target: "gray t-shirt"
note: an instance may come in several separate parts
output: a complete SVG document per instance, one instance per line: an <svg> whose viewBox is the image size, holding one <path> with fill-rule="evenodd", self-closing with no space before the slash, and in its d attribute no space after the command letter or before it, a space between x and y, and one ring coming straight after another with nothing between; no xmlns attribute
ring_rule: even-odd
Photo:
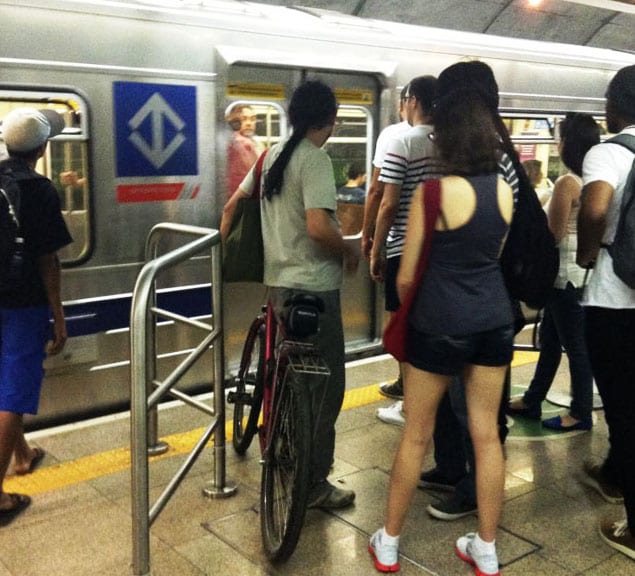
<svg viewBox="0 0 635 576"><path fill-rule="evenodd" d="M266 286L322 291L339 289L342 283L342 258L330 253L309 237L306 221L306 209L326 209L336 222L336 190L331 160L327 153L305 138L296 147L285 170L282 191L270 200L263 198L261 202L262 229L265 257L264 282ZM263 163L263 179L283 148L285 141L270 148ZM253 167L239 187L246 192L253 189Z"/></svg>

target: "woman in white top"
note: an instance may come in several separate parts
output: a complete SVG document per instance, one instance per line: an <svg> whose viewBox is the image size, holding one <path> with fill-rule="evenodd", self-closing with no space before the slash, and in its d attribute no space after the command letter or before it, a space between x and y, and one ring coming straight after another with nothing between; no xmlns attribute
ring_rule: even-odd
<svg viewBox="0 0 635 576"><path fill-rule="evenodd" d="M569 113L559 125L559 151L562 161L570 171L556 180L548 211L549 226L558 244L560 253L560 267L551 296L545 308L540 330L541 350L534 377L523 397L512 401L509 406L509 413L537 419L541 418L541 405L548 392L561 360L562 346L566 350L569 361L572 397L569 414L556 416L543 421L543 427L555 430L591 430L592 392L593 379L585 342L584 327L584 312L579 303L580 289L583 283L585 271L576 264L577 218L580 204L582 163L586 152L600 140L600 128L590 115L581 113Z"/></svg>

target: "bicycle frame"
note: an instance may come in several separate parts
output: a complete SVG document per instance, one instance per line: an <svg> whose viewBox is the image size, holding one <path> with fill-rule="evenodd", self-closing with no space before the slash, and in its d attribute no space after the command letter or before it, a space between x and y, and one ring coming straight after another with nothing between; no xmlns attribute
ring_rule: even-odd
<svg viewBox="0 0 635 576"><path fill-rule="evenodd" d="M294 325L292 333L300 334L300 340L289 339L285 322L276 315L273 304L270 300L251 324L243 350L239 372L236 378L237 391L228 393L228 402L235 402L233 445L239 454L244 454L257 431L263 468L261 479L261 531L265 550L271 561L284 561L292 554L298 541L306 509L310 478L311 444L314 438L327 385L320 385L314 378L329 378L330 371L314 344L304 341L304 334L311 334L312 326L307 330ZM323 394L317 414L313 411L315 406L312 389L317 383ZM301 297L297 302L291 302L291 316L297 318L293 305L312 305L312 301L302 301ZM244 410L248 405L251 409L245 424ZM247 392L246 387L252 385L252 392Z"/></svg>
<svg viewBox="0 0 635 576"><path fill-rule="evenodd" d="M278 322L275 315L271 301L268 301L265 310L265 356L263 385L262 422L258 430L260 444L261 454L264 454L267 447L267 441L270 436L269 432L271 420L271 416L273 400L277 383L277 378L273 378L276 373L276 341L278 334Z"/></svg>

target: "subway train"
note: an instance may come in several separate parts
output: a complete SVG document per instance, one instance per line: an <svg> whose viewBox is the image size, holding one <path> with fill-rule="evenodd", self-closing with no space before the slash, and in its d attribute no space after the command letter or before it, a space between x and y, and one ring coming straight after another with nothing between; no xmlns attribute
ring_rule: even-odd
<svg viewBox="0 0 635 576"><path fill-rule="evenodd" d="M199 2L79 0L0 0L0 120L15 106L51 107L65 116L65 132L53 139L38 169L51 178L59 190L63 212L75 242L63 251L63 294L70 338L63 354L46 360L46 375L39 415L26 421L28 428L43 427L125 408L129 401L129 324L131 300L137 274L143 265L145 240L154 225L165 221L217 228L227 193L227 147L232 134L225 113L237 102L250 104L257 118L255 141L266 147L288 134L286 106L294 87L307 78L323 80L334 88L339 104L337 131L327 144L338 184L344 182L349 163L362 162L370 175L373 144L381 128L395 120L399 89L413 76L438 73L447 66L463 59L481 59L493 67L501 92L501 109L522 159L541 159L545 188L560 172L552 127L568 110L586 111L602 120L605 88L616 69L635 63L635 55L598 49L511 39L357 18L328 10L278 7L248 2L206 0ZM346 279L342 292L348 358L379 351L383 316L383 293L371 280L365 265ZM160 298L178 312L202 318L210 314L209 259L201 257L184 264L162 281ZM236 366L244 333L265 295L263 286L233 283L224 290L226 373ZM195 345L195 335L166 321L158 331L160 367L166 371ZM196 364L182 384L189 390L209 386L212 361ZM361 207L341 206L349 234L361 230ZM167 238L165 250L179 242Z"/></svg>

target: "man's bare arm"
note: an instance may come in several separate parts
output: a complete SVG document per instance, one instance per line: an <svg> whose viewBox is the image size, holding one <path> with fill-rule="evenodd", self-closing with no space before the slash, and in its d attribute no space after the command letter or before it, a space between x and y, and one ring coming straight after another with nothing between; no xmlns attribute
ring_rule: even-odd
<svg viewBox="0 0 635 576"><path fill-rule="evenodd" d="M366 259L370 259L370 253L372 246L377 216L384 189L384 183L379 180L380 169L374 166L372 180L367 193L364 209L364 217L362 231L362 253Z"/></svg>
<svg viewBox="0 0 635 576"><path fill-rule="evenodd" d="M596 260L605 230L608 211L614 192L613 186L606 182L598 180L587 184L582 191L581 204L578 216L577 249L577 264L583 267L589 267Z"/></svg>

